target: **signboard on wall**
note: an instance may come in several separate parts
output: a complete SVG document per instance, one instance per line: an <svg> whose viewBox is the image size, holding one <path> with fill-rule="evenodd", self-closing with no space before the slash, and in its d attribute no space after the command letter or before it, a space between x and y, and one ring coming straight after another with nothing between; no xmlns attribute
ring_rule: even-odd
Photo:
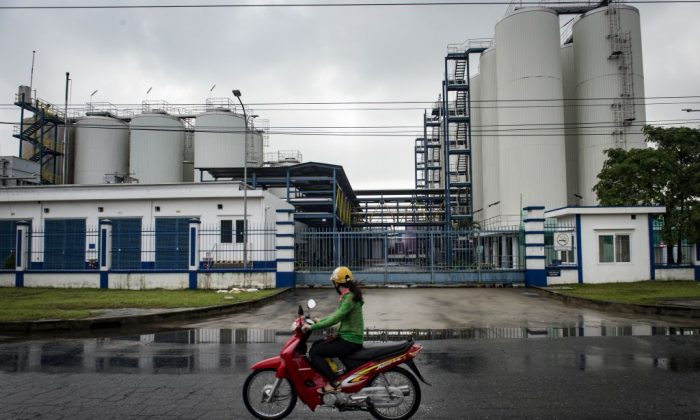
<svg viewBox="0 0 700 420"><path fill-rule="evenodd" d="M570 233L560 232L556 232L554 235L553 246L555 251L572 251L573 247L573 237Z"/></svg>

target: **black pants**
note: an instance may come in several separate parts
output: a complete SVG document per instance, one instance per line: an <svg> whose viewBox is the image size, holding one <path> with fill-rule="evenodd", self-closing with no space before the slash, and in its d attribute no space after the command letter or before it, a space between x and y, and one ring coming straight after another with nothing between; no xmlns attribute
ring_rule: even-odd
<svg viewBox="0 0 700 420"><path fill-rule="evenodd" d="M362 348L362 344L357 344L346 341L339 337L329 341L322 340L316 341L309 351L310 363L314 369L330 382L335 382L338 376L332 371L325 358L339 357L338 358L346 357Z"/></svg>

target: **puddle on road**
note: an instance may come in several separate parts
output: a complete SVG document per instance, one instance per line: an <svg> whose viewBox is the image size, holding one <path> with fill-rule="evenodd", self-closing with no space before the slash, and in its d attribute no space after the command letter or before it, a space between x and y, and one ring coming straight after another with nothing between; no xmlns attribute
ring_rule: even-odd
<svg viewBox="0 0 700 420"><path fill-rule="evenodd" d="M120 337L29 341L0 344L0 372L82 373L163 374L178 374L204 372L215 374L245 374L252 364L270 355L269 343L283 343L290 337L290 332L267 329L189 329ZM633 336L700 336L700 328L680 328L660 326L594 327L580 325L569 327L531 328L473 328L434 330L367 330L366 337L367 342L397 341L413 337L419 341L445 340L536 339L546 337L610 337ZM700 358L678 354L663 354L658 357L643 353L612 357L583 352L565 355L559 359L546 359L548 364L574 365L581 370L595 370L630 364L677 372L700 371ZM484 368L484 356L479 356L440 352L438 347L430 346L421 356L422 362L444 367L448 371L474 372ZM514 359L503 362L526 369L531 359L519 360L521 354Z"/></svg>

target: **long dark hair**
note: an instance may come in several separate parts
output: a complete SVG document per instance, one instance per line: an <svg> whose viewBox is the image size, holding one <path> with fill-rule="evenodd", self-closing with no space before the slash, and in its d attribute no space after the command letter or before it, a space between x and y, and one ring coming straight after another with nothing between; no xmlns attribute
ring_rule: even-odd
<svg viewBox="0 0 700 420"><path fill-rule="evenodd" d="M351 293L353 293L353 301L358 302L362 301L363 299L361 288L360 288L359 284L355 283L356 282L352 281L346 283Z"/></svg>

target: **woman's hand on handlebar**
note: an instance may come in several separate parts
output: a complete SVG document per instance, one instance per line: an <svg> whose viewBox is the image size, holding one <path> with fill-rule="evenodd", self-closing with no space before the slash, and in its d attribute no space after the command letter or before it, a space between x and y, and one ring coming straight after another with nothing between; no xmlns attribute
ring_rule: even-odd
<svg viewBox="0 0 700 420"><path fill-rule="evenodd" d="M309 333L311 330L311 326L309 324L305 324L301 326L301 329L303 333Z"/></svg>

